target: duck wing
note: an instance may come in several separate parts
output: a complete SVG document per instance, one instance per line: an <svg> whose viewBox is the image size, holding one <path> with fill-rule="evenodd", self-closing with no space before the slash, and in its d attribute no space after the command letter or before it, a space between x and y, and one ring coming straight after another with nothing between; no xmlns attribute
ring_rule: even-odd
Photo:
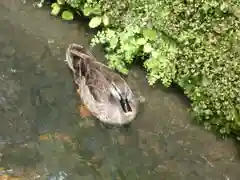
<svg viewBox="0 0 240 180"><path fill-rule="evenodd" d="M101 71L102 65L99 63L95 62L88 65L92 66L89 69L87 76L85 76L86 84L89 89L90 92L96 101L104 101L108 100L110 93L109 89L110 85L108 79L106 78L106 74Z"/></svg>

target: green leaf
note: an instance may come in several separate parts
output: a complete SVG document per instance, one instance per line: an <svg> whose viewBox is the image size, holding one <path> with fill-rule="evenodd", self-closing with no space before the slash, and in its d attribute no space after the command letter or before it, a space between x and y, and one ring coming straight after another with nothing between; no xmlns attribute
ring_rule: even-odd
<svg viewBox="0 0 240 180"><path fill-rule="evenodd" d="M202 5L202 9L206 12L210 9L210 7L208 3L206 3Z"/></svg>
<svg viewBox="0 0 240 180"><path fill-rule="evenodd" d="M202 84L203 86L207 86L211 83L210 82L204 75L202 78Z"/></svg>
<svg viewBox="0 0 240 180"><path fill-rule="evenodd" d="M110 48L114 49L117 45L118 41L118 37L116 36L112 38L111 37L110 44Z"/></svg>
<svg viewBox="0 0 240 180"><path fill-rule="evenodd" d="M144 52L148 53L152 51L153 48L152 47L150 43L146 43L144 46L144 50L143 48Z"/></svg>
<svg viewBox="0 0 240 180"><path fill-rule="evenodd" d="M96 15L100 16L102 14L102 10L100 4L99 3L95 5L94 8L94 12L92 12Z"/></svg>
<svg viewBox="0 0 240 180"><path fill-rule="evenodd" d="M51 8L54 8L59 7L60 8L59 4L57 3L52 3L51 6Z"/></svg>
<svg viewBox="0 0 240 180"><path fill-rule="evenodd" d="M226 12L228 9L228 4L225 2L223 2L220 7L220 9L224 12Z"/></svg>
<svg viewBox="0 0 240 180"><path fill-rule="evenodd" d="M141 38L137 39L137 44L140 45L144 45L147 41L148 40L144 38Z"/></svg>
<svg viewBox="0 0 240 180"><path fill-rule="evenodd" d="M73 20L74 17L72 12L70 11L64 11L62 14L62 18L65 20Z"/></svg>
<svg viewBox="0 0 240 180"><path fill-rule="evenodd" d="M150 40L155 41L157 38L157 32L154 30L146 28L144 28L142 32L145 38L149 39Z"/></svg>
<svg viewBox="0 0 240 180"><path fill-rule="evenodd" d="M57 0L57 2L60 6L61 5L65 4L65 0Z"/></svg>
<svg viewBox="0 0 240 180"><path fill-rule="evenodd" d="M97 17L94 17L90 20L89 25L90 28L95 28L99 26L102 22L102 18L99 16L95 16Z"/></svg>
<svg viewBox="0 0 240 180"><path fill-rule="evenodd" d="M59 13L61 9L59 4L57 3L53 3L51 4L52 12L51 10L51 15L57 16Z"/></svg>
<svg viewBox="0 0 240 180"><path fill-rule="evenodd" d="M108 15L107 17L104 13L102 20L103 20L103 24L106 26L110 25L109 24L109 20Z"/></svg>
<svg viewBox="0 0 240 180"><path fill-rule="evenodd" d="M94 13L94 9L90 7L84 7L83 12L84 16L89 16L93 11Z"/></svg>
<svg viewBox="0 0 240 180"><path fill-rule="evenodd" d="M107 32L107 37L111 37L116 36L116 34L114 30L108 29L107 28L106 34Z"/></svg>

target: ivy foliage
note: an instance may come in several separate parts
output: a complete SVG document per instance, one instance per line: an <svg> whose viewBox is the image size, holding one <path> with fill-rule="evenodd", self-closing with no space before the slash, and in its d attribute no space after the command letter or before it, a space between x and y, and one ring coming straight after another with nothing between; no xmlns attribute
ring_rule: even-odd
<svg viewBox="0 0 240 180"><path fill-rule="evenodd" d="M67 20L72 20L74 19L74 15L72 11L68 8L67 7L67 3L66 5L65 0L57 0L57 1L51 4L51 9L52 7L51 14L51 15L55 16L59 16L57 15L61 14L62 19Z"/></svg>
<svg viewBox="0 0 240 180"><path fill-rule="evenodd" d="M81 10L85 16L89 16L91 19L89 24L92 28L102 25L102 28L92 40L92 47L98 43L106 45L107 57L110 67L115 68L122 73L127 74L129 66L133 63L136 58L140 59L144 67L148 73L148 81L151 86L159 80L167 87L174 83L182 87L185 93L191 101L193 113L198 122L204 124L205 128L217 131L224 135L234 134L238 138L240 135L240 0L123 0L119 1L97 0L66 0L71 6Z"/></svg>

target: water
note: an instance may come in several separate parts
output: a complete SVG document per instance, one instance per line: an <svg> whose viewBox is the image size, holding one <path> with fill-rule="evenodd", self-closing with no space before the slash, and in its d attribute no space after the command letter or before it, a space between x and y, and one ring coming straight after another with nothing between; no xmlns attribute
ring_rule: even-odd
<svg viewBox="0 0 240 180"><path fill-rule="evenodd" d="M93 31L87 28L86 23L76 22L65 22L49 15L49 9L38 9L33 7L31 1L23 5L21 1L13 0L1 0L0 5L0 90L0 163L3 173L7 171L24 179L37 179L98 180L141 180L150 179L155 180L164 179L178 180L197 179L226 179L237 180L240 175L236 149L230 140L218 141L213 134L203 131L201 127L192 124L188 111L188 104L184 97L174 90L165 88L160 85L153 87L148 86L144 73L138 68L133 68L126 79L137 95L146 99L140 108L140 113L129 129L106 128L102 126L93 118L81 119L77 108L78 100L73 83L72 77L64 61L66 48L70 43L74 42L88 46ZM93 50L93 54L100 60L104 61L102 48L98 47Z"/></svg>

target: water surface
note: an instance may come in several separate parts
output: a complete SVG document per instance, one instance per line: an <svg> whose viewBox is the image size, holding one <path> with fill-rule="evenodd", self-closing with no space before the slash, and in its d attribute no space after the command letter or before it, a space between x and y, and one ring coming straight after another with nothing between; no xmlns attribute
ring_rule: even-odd
<svg viewBox="0 0 240 180"><path fill-rule="evenodd" d="M144 180L148 179L179 180L226 179L237 180L240 175L239 168L240 163L236 158L235 147L231 141L218 141L213 134L203 131L201 127L192 124L188 111L188 104L182 95L160 85L149 87L143 72L137 68L133 68L126 79L137 95L145 98L145 102L140 106L140 113L129 129L106 128L102 126L93 118L81 118L77 108L79 102L70 72L64 62L66 48L70 43L74 42L88 46L93 31L87 28L86 22L65 22L49 15L49 10L45 8L41 9L34 8L31 2L24 4L16 0L1 0L0 5L0 130L0 138L1 166L27 178L32 179L38 174L39 179L54 179L58 173L70 180L92 180L96 179L103 180ZM93 54L100 60L104 61L102 48L98 47L93 50ZM59 133L54 136L55 131Z"/></svg>

